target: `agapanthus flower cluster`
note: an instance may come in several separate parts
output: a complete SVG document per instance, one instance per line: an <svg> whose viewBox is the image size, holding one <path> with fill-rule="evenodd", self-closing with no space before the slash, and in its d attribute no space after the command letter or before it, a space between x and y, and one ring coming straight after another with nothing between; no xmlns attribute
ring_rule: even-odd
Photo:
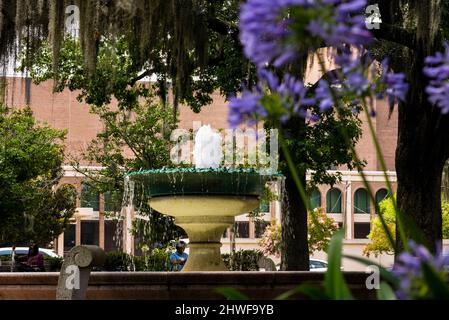
<svg viewBox="0 0 449 320"><path fill-rule="evenodd" d="M376 87L381 89L376 94L377 98L381 98L382 100L385 96L388 98L390 106L391 106L398 102L399 100L404 101L406 100L406 95L410 86L406 82L405 75L401 73L394 73L389 70L388 58L382 61L382 74L378 81L379 85Z"/></svg>
<svg viewBox="0 0 449 320"><path fill-rule="evenodd" d="M432 255L423 245L418 245L412 241L409 242L410 251L401 253L393 268L393 272L399 279L399 287L396 293L399 299L428 298L429 291L423 290L426 286L426 282L424 276L423 266L426 264L436 272L440 274L442 279L447 280L449 261L449 256L443 256L440 249L436 255Z"/></svg>
<svg viewBox="0 0 449 320"><path fill-rule="evenodd" d="M360 46L367 45L373 40L373 36L367 29L365 23L365 18L362 13L367 5L367 0L323 0L315 2L317 7L325 13L326 6L331 9L330 18L321 16L320 18L310 21L307 28L312 35L322 38L328 46L337 48L346 45Z"/></svg>
<svg viewBox="0 0 449 320"><path fill-rule="evenodd" d="M240 97L231 97L229 101L229 114L228 121L233 128L237 127L240 124L246 122L251 125L259 119L268 115L264 107L261 103L262 93L259 94L245 90Z"/></svg>
<svg viewBox="0 0 449 320"><path fill-rule="evenodd" d="M312 7L316 5L316 1L312 0L250 0L241 6L240 15L240 38L243 45L246 56L259 67L263 67L269 63L278 68L287 62L295 59L297 53L297 49L295 43L289 43L289 39L292 35L292 31L289 27L293 20L287 17L285 13L287 9L293 6L301 6L307 8Z"/></svg>
<svg viewBox="0 0 449 320"><path fill-rule="evenodd" d="M269 116L279 116L280 121L286 121L293 114L316 119L308 107L317 104L322 112L334 107L337 100L340 105L343 100L353 103L370 97L375 93L380 94L382 87L383 94L389 97L390 101L404 100L407 89L403 75L397 75L384 68L384 76L377 80L369 79L369 68L373 61L366 54L364 47L372 41L373 36L366 28L363 10L367 4L367 0L249 0L241 6L240 21L240 33L245 55L258 67L260 82L254 92L245 91L240 98L231 98L229 123L234 127L244 121L254 122L254 116L259 119ZM280 80L265 70L268 66L278 69L287 63L295 61L301 52L323 45L334 48L333 55L334 61L339 67L332 77L320 80L314 93L308 94L307 89L302 82L289 75ZM278 97L278 104L284 107L284 112L272 107L273 102L263 97L268 93L273 97ZM315 100L309 97L314 94Z"/></svg>
<svg viewBox="0 0 449 320"><path fill-rule="evenodd" d="M426 88L426 92L428 95L429 102L441 108L441 112L445 114L449 113L449 44L445 42L445 52L443 53L439 52L432 56L427 57L425 61L426 66L423 70L425 75L431 79L428 86Z"/></svg>
<svg viewBox="0 0 449 320"><path fill-rule="evenodd" d="M307 90L303 82L287 73L281 80L273 73L266 69L261 69L258 73L259 82L255 90L251 92L247 91L243 92L242 96L238 98L234 97L230 99L229 122L233 128L237 126L244 121L251 123L262 117L266 117L269 114L276 114L281 121L287 121L291 114L298 114L303 117L311 118L311 120L316 120L306 109L315 104L317 100L307 96ZM267 101L264 106L264 100Z"/></svg>

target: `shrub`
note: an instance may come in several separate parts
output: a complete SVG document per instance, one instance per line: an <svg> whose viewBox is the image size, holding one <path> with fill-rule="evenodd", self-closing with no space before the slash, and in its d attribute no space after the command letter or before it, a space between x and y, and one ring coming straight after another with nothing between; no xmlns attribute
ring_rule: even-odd
<svg viewBox="0 0 449 320"><path fill-rule="evenodd" d="M282 231L281 226L274 218L266 228L259 243L262 248L262 253L268 256L273 255L279 257L282 249Z"/></svg>
<svg viewBox="0 0 449 320"><path fill-rule="evenodd" d="M169 258L170 252L163 249L154 249L150 255L138 256L134 256L121 252L110 252L106 253L106 260L104 265L103 270L108 271L169 271Z"/></svg>
<svg viewBox="0 0 449 320"><path fill-rule="evenodd" d="M223 260L227 268L232 271L258 271L258 263L259 259L264 255L260 250L237 250L232 255L228 254L222 254Z"/></svg>
<svg viewBox="0 0 449 320"><path fill-rule="evenodd" d="M11 255L2 255L4 256L0 256L0 261L11 261Z"/></svg>
<svg viewBox="0 0 449 320"><path fill-rule="evenodd" d="M132 256L126 253L122 252L107 252L105 255L105 262L103 268L106 271L131 271L134 269Z"/></svg>
<svg viewBox="0 0 449 320"><path fill-rule="evenodd" d="M46 271L51 272L56 272L60 271L63 262L63 258L59 257L44 257L44 262L46 265Z"/></svg>
<svg viewBox="0 0 449 320"><path fill-rule="evenodd" d="M308 213L308 244L310 255L317 251L326 251L333 235L338 230L338 226L334 220L326 214L323 208L317 208ZM282 229L280 224L273 218L270 225L265 230L259 243L262 248L263 253L267 256L272 255L279 257L282 250Z"/></svg>
<svg viewBox="0 0 449 320"><path fill-rule="evenodd" d="M364 255L369 256L372 254L376 257L382 253L393 254L394 250L389 242L385 231L382 225L380 218L376 217L373 221L371 231L368 237L371 241L364 249ZM394 205L391 197L382 201L379 205L380 211L394 240L396 236L396 219ZM443 239L449 239L449 203L445 201L442 201L442 231Z"/></svg>

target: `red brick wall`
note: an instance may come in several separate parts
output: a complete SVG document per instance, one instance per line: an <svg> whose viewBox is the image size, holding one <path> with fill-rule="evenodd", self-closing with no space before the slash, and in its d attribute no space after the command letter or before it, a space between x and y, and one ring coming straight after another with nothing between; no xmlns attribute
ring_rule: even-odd
<svg viewBox="0 0 449 320"><path fill-rule="evenodd" d="M98 131L102 129L102 125L97 116L89 113L89 106L76 100L78 93L67 90L61 93L52 94L52 81L48 81L38 85L31 84L30 97L30 105L37 119L47 123L56 128L68 130L67 141L67 153L78 155L96 135ZM372 120L376 129L378 139L382 147L386 161L389 170L394 170L394 159L397 135L397 111L395 110L389 120L388 115L388 104L384 101L378 101L376 106L377 116ZM204 124L210 124L215 128L228 128L227 118L228 112L225 99L215 92L213 105L205 106L199 114L193 112L186 106L180 106L180 128L191 129L194 121L200 121ZM363 127L364 134L356 148L360 157L368 162L365 170L381 170L366 122L364 122ZM7 105L20 107L25 105L25 80L21 78L9 78L6 96Z"/></svg>

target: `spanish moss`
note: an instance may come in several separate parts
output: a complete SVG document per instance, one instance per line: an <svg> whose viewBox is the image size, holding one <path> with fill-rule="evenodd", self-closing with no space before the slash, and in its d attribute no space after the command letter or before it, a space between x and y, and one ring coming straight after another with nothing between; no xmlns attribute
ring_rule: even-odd
<svg viewBox="0 0 449 320"><path fill-rule="evenodd" d="M98 50L100 43L103 39L113 40L125 36L130 42L131 53L138 64L134 67L148 70L150 68L161 70L173 81L173 90L176 96L182 95L193 72L204 67L207 63L209 31L210 3L202 0L79 0L72 1L63 0L0 0L0 58L6 62L17 59L21 49L25 47L26 58L30 60L44 40L48 39L53 55L54 75L58 74L57 70L62 42L67 34L66 29L66 20L72 12L67 12L68 6L75 4L79 9L79 38L83 53L86 69L91 73L95 71Z"/></svg>

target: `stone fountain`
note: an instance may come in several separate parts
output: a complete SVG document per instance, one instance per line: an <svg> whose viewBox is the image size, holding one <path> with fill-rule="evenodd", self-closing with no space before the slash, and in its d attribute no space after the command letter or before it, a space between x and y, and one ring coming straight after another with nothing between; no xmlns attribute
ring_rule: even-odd
<svg viewBox="0 0 449 320"><path fill-rule="evenodd" d="M249 212L257 208L260 203L260 198L265 186L266 176L261 175L254 169L239 169L219 168L222 158L221 136L213 132L210 126L204 126L196 133L194 155L196 168L168 168L142 171L130 173L129 178L133 183L141 185L146 200L147 198L152 209L175 218L175 224L183 228L189 236L189 257L182 271L223 271L227 270L221 258L220 250L221 244L221 237L226 229L234 223L235 216Z"/></svg>

